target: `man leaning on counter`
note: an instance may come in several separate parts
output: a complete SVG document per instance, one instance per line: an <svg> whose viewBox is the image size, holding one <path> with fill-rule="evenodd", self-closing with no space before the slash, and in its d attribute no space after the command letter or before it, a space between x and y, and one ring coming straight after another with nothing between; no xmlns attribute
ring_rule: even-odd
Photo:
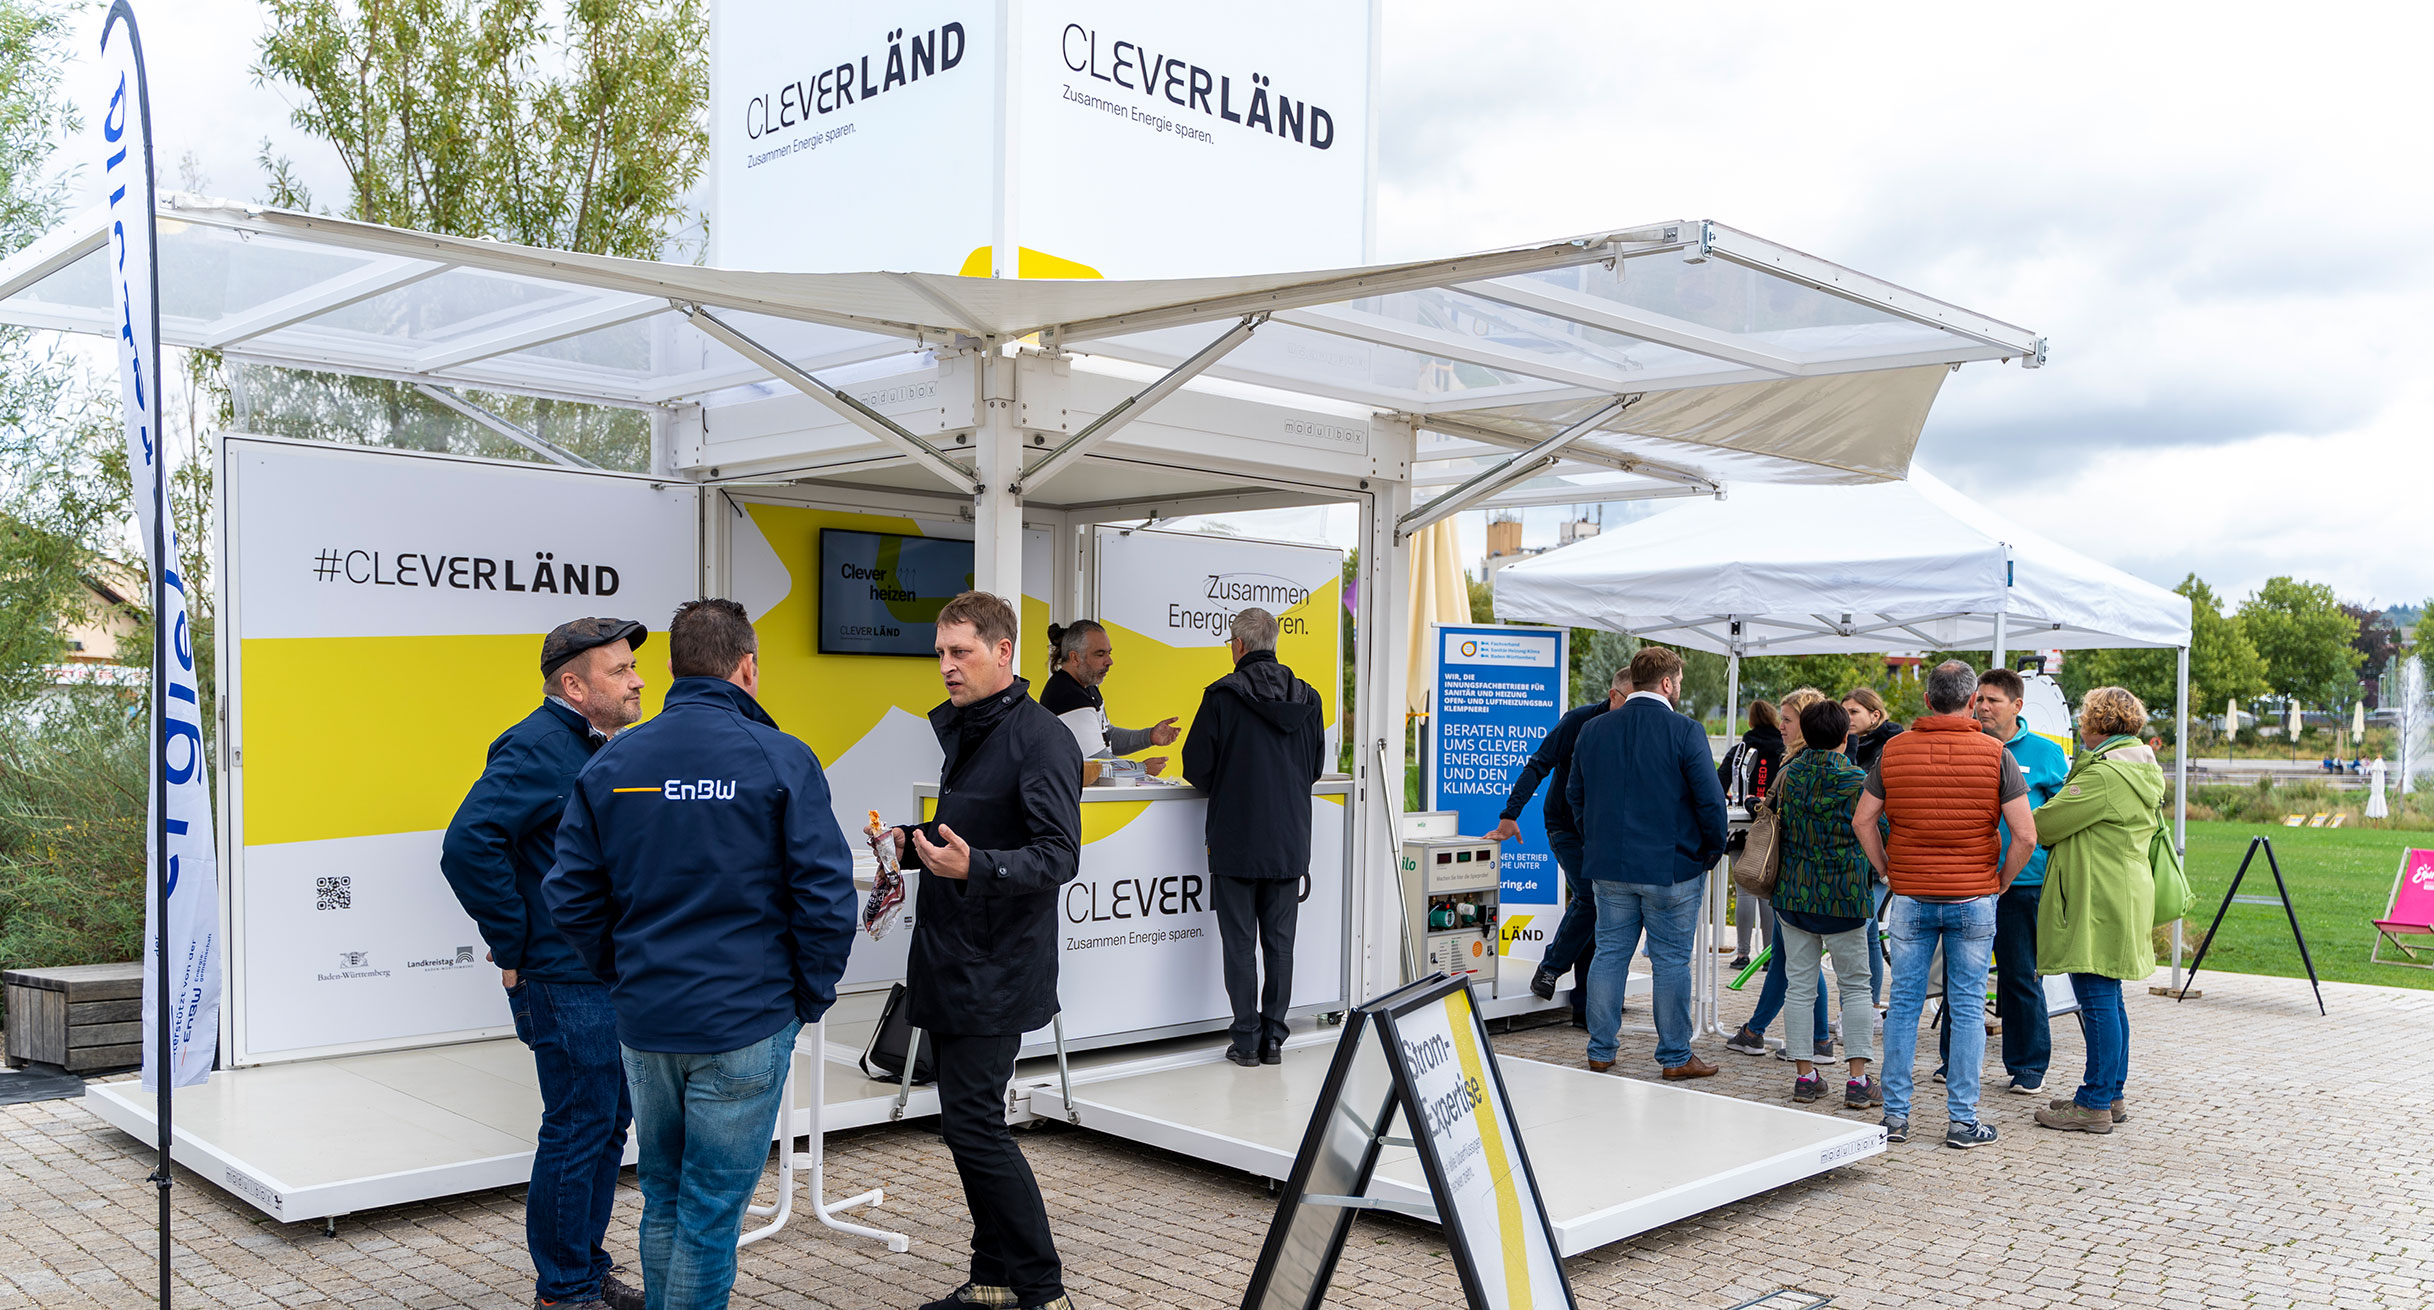
<svg viewBox="0 0 2434 1310"><path fill-rule="evenodd" d="M1112 643L1103 626L1094 620L1080 619L1063 626L1051 625L1047 631L1054 670L1040 692L1040 704L1067 724L1087 757L1123 757L1154 746L1172 745L1180 735L1172 716L1144 729L1121 728L1111 724L1100 688L1113 666ZM1142 761L1149 775L1160 774L1169 759L1159 755Z"/></svg>

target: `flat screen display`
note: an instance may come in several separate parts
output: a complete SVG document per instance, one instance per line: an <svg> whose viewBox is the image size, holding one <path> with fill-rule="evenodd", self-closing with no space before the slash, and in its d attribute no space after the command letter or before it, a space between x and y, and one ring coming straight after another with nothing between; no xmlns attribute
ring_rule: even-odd
<svg viewBox="0 0 2434 1310"><path fill-rule="evenodd" d="M817 644L821 654L933 656L937 614L951 598L970 588L975 566L974 543L966 540L824 528L820 535L820 585Z"/></svg>

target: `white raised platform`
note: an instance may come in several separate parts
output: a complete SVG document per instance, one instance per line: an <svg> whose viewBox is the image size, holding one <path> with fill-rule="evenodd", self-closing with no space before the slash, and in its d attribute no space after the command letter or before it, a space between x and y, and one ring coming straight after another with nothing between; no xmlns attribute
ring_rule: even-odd
<svg viewBox="0 0 2434 1310"><path fill-rule="evenodd" d="M177 1091L171 1156L176 1162L283 1222L298 1222L527 1182L541 1113L536 1071L529 1050L512 1038L401 1052L321 1059L214 1072L205 1085ZM854 1064L880 1004L877 997L849 996L841 999L827 1024L822 1123L828 1132L887 1122L893 1113L897 1084L869 1080ZM133 1080L88 1085L83 1103L107 1123L147 1143L155 1138L154 1096ZM915 1087L904 1116L932 1116L938 1111L934 1088ZM808 1031L796 1055L798 1075L807 1072L814 1035ZM807 1108L789 1126L796 1136L811 1131Z"/></svg>
<svg viewBox="0 0 2434 1310"><path fill-rule="evenodd" d="M207 1085L178 1092L173 1156L178 1163L282 1222L302 1222L526 1182L542 1107L530 1053L508 1039L214 1072ZM1502 1066L1563 1252L1572 1255L1881 1151L1882 1131L1873 1124L1509 1058ZM1273 1179L1288 1175L1340 1030L1329 1026L1297 1032L1281 1066L1246 1071L1223 1060L1223 1036L1184 1037L1073 1055L1074 1095L1068 1105L1052 1057L1018 1065L1010 1109L1014 1117L1078 1118L1079 1125ZM854 1063L875 1021L880 994L847 995L796 1053L798 1077L808 1073L814 1049L825 1050L820 1128L833 1131L883 1124L896 1117L897 1083L867 1079ZM102 1120L144 1141L153 1138L153 1097L131 1080L88 1085L85 1102ZM1382 1195L1426 1203L1417 1165L1408 1148L1388 1151L1376 1186ZM901 1118L935 1116L935 1089L915 1087ZM814 1129L806 1107L786 1127L796 1137Z"/></svg>
<svg viewBox="0 0 2434 1310"><path fill-rule="evenodd" d="M1876 1124L1508 1057L1500 1065L1562 1254L1576 1254L1884 1151L1884 1130ZM1277 1180L1288 1176L1334 1054L1333 1031L1288 1046L1282 1065L1245 1070L1220 1059L1155 1072L1076 1080L1073 1099L1083 1126ZM1370 1194L1426 1206L1430 1202L1415 1154L1408 1147L1384 1150ZM1030 1091L1032 1113L1061 1118L1065 1107L1055 1087Z"/></svg>

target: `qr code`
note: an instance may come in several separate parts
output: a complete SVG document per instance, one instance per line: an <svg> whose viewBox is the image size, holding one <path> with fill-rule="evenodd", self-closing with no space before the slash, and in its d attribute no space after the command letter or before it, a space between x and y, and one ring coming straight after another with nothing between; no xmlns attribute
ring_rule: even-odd
<svg viewBox="0 0 2434 1310"><path fill-rule="evenodd" d="M316 910L351 910L351 876L337 876L316 878Z"/></svg>

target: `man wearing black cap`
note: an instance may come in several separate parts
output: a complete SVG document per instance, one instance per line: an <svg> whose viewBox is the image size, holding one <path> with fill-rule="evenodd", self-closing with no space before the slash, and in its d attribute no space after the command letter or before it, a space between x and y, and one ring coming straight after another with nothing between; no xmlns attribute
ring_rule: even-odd
<svg viewBox="0 0 2434 1310"><path fill-rule="evenodd" d="M486 768L456 813L443 838L441 868L466 912L473 918L502 974L518 1036L534 1051L544 1105L527 1199L527 1240L536 1271L535 1306L641 1308L642 1293L614 1276L604 1240L631 1115L610 996L554 924L539 891L554 862L557 829L575 776L609 737L639 719L642 680L633 653L649 636L641 623L613 618L583 618L561 625L546 636L541 653L543 703L490 744Z"/></svg>

